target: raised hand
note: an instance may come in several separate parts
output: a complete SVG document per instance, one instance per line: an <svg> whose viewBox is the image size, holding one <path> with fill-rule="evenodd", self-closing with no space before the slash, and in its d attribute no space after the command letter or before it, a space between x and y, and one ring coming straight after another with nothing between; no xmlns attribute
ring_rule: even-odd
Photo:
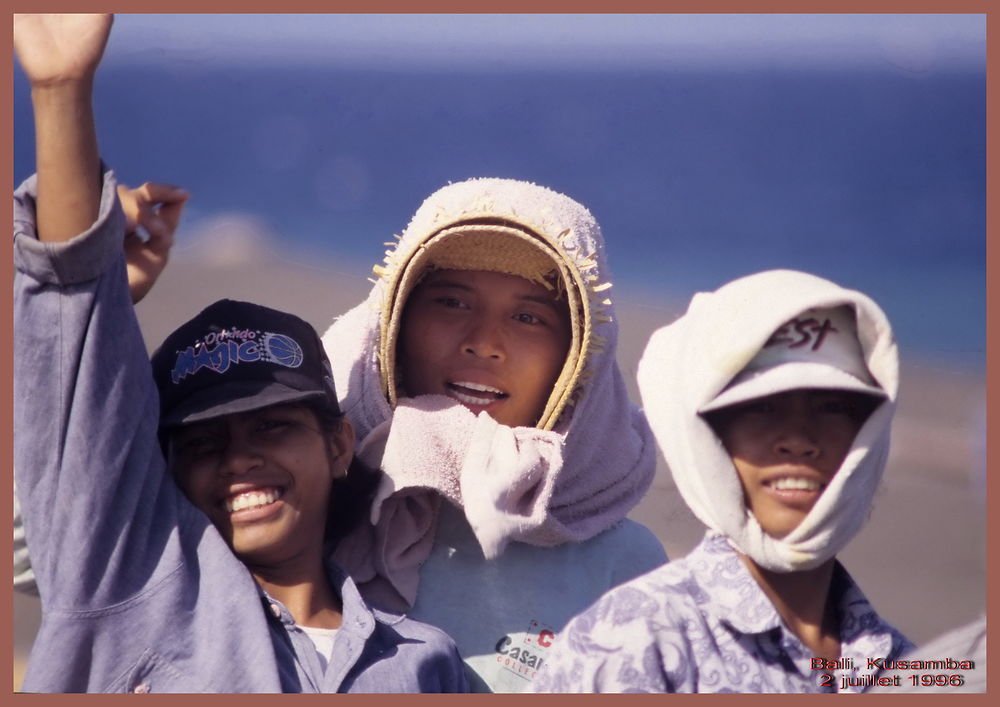
<svg viewBox="0 0 1000 707"><path fill-rule="evenodd" d="M189 195L184 189L168 185L147 182L134 190L119 184L118 193L127 221L124 244L130 293L133 303L138 303L152 287L166 266L175 231ZM146 233L146 240L138 232L139 228Z"/></svg>
<svg viewBox="0 0 1000 707"><path fill-rule="evenodd" d="M89 228L98 216L102 181L96 132L91 102L94 76L108 38L112 22L111 15L14 15L14 45L20 64L30 82L35 125L37 180L37 232L40 240L51 242L65 241Z"/></svg>
<svg viewBox="0 0 1000 707"><path fill-rule="evenodd" d="M34 87L46 87L70 82L91 80L101 59L111 28L113 16L108 14L15 14L13 24L15 50L23 70Z"/></svg>

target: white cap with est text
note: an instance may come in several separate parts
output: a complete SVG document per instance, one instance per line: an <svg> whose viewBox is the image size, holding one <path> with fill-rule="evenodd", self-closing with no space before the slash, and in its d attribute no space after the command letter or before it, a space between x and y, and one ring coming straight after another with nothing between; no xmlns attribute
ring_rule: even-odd
<svg viewBox="0 0 1000 707"><path fill-rule="evenodd" d="M857 334L854 311L849 305L831 308L806 310L777 329L758 353L727 386L718 396L700 408L700 413L795 389L824 389L847 390L885 398L885 393L875 382L865 364Z"/></svg>

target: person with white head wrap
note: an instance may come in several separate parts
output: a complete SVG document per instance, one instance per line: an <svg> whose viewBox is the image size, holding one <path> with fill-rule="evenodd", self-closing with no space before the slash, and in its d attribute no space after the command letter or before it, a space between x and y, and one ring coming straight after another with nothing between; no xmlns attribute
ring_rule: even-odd
<svg viewBox="0 0 1000 707"><path fill-rule="evenodd" d="M912 645L880 618L835 556L866 521L886 462L898 384L898 353L887 317L871 298L810 274L777 269L740 278L711 293L695 294L685 316L653 333L639 365L638 380L646 414L682 496L709 532L690 554L611 591L566 627L534 689L541 691L785 692L860 691L879 684L878 669L869 658L895 659Z"/></svg>
<svg viewBox="0 0 1000 707"><path fill-rule="evenodd" d="M335 321L324 338L345 413L358 429L361 458L386 472L368 527L341 543L335 554L369 598L444 629L457 642L474 689L514 692L529 686L554 637L569 619L606 591L667 561L661 545L647 528L625 518L650 485L655 471L655 442L644 417L630 400L616 360L617 326L601 229L589 211L575 200L544 187L522 181L489 178L449 184L428 197L374 271L378 277L367 300ZM523 353L541 339L547 342L526 359ZM550 361L539 373L539 357ZM447 322L439 337L440 316Z"/></svg>
<svg viewBox="0 0 1000 707"><path fill-rule="evenodd" d="M683 497L696 516L710 528L726 535L739 550L767 569L782 572L813 568L834 556L860 528L867 517L886 462L898 384L898 354L889 323L881 309L867 296L802 272L771 271L733 281L713 293L696 295L683 319L653 334L640 365L639 379L644 408ZM743 500L744 493L729 456L704 414L745 400L795 388L855 389L885 398L860 429L843 464L805 519L783 539L765 534ZM797 346L809 309L849 307L848 314L833 312L843 330L824 336L820 347L812 349L820 334L813 331L807 345ZM776 339L789 339L785 345L764 345Z"/></svg>

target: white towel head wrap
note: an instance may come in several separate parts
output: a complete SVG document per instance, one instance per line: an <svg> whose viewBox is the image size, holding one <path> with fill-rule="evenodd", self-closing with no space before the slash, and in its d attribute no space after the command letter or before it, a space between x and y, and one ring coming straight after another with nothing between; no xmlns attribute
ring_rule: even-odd
<svg viewBox="0 0 1000 707"><path fill-rule="evenodd" d="M440 499L462 508L487 558L499 555L510 540L543 546L586 540L621 520L645 493L655 472L655 446L645 418L630 401L615 358L617 323L608 291L610 286L601 229L587 209L568 197L536 184L506 179L475 179L448 185L428 197L375 271L378 277L367 301L336 320L323 337L341 396L341 407L359 432L361 458L380 466L387 476L374 505L369 538L352 537L337 550L337 557L360 584L389 583L388 598L412 604L418 587L418 568L431 549ZM572 334L569 353L537 426L508 428L480 413L478 417L451 399L442 396L398 397L394 360L398 330L407 296L428 269L482 269L516 275L558 290L569 306Z"/></svg>
<svg viewBox="0 0 1000 707"><path fill-rule="evenodd" d="M813 568L836 555L867 521L876 488L884 471L898 386L898 356L890 325L880 307L864 294L841 287L825 279L796 271L774 270L740 278L711 293L695 294L685 316L653 333L638 367L638 380L645 411L682 496L697 517L709 527L727 535L735 547L766 569L783 572ZM801 523L781 540L767 535L745 505L742 487L730 456L700 413L797 387L849 389L885 397L860 428L839 470Z"/></svg>

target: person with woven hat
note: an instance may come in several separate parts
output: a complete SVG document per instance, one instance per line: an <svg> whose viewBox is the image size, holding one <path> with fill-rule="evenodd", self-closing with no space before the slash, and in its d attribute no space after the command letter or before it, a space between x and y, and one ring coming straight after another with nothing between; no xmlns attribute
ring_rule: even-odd
<svg viewBox="0 0 1000 707"><path fill-rule="evenodd" d="M667 561L661 545L647 528L625 518L649 487L655 471L655 442L642 413L630 402L615 357L617 330L603 238L590 211L569 197L528 182L491 178L449 184L427 198L375 271L378 277L366 301L336 320L323 338L341 389L341 405L358 429L360 457L385 473L372 508L371 521L339 545L335 553L368 597L446 630L457 642L474 689L509 692L526 690L545 661L551 642L569 619L610 588Z"/></svg>
<svg viewBox="0 0 1000 707"><path fill-rule="evenodd" d="M170 335L149 361L132 307L123 246L125 222L112 173L100 164L90 103L94 75L110 30L110 15L14 16L16 53L32 85L39 171L14 194L14 464L26 538L42 606L42 620L22 688L30 692L446 692L467 690L462 662L452 641L439 629L368 606L347 574L328 558L331 547L366 511L379 476L354 458L354 431L341 411L327 358L316 330L296 316L251 303L224 300L211 305Z"/></svg>
<svg viewBox="0 0 1000 707"><path fill-rule="evenodd" d="M556 692L855 692L878 688L880 668L869 659L894 659L912 646L906 638L880 618L836 557L867 519L886 462L898 380L897 349L888 320L875 301L811 274L777 269L740 278L711 293L696 294L684 316L653 334L639 363L638 382L646 412L681 494L693 512L709 529L701 543L686 556L615 589L573 620L561 635L536 688Z"/></svg>

